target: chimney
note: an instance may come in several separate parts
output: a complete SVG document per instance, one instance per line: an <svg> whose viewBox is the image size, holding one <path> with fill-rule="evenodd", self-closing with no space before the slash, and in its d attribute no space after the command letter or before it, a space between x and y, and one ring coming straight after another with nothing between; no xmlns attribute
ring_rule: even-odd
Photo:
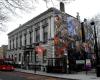
<svg viewBox="0 0 100 80"><path fill-rule="evenodd" d="M61 12L65 12L65 10L64 3L62 2L60 2L60 10Z"/></svg>

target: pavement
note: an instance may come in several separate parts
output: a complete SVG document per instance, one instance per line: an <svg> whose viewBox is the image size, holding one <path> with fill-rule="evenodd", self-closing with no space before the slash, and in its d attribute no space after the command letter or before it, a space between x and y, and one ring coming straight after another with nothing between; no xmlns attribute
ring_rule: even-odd
<svg viewBox="0 0 100 80"><path fill-rule="evenodd" d="M95 71L93 70L87 72L87 75L85 71L76 73L68 74L52 73L48 73L40 71L36 71L36 72L35 74L34 70L28 70L20 69L16 69L16 71L24 72L29 73L40 75L48 76L55 77L68 79L77 80L100 80L100 77L96 77Z"/></svg>

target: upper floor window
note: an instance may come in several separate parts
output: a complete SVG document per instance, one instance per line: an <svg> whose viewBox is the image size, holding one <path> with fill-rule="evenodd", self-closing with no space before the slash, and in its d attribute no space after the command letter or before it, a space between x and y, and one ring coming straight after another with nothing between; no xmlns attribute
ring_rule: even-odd
<svg viewBox="0 0 100 80"><path fill-rule="evenodd" d="M47 26L44 26L43 29L43 41L46 42L47 42L48 38L48 31Z"/></svg>
<svg viewBox="0 0 100 80"><path fill-rule="evenodd" d="M25 39L24 40L24 44L26 47L26 40L27 42L26 34L24 34Z"/></svg>
<svg viewBox="0 0 100 80"><path fill-rule="evenodd" d="M11 48L11 39L10 41L10 50Z"/></svg>
<svg viewBox="0 0 100 80"><path fill-rule="evenodd" d="M22 45L22 35L20 35L20 48Z"/></svg>
<svg viewBox="0 0 100 80"><path fill-rule="evenodd" d="M16 48L18 48L18 37L16 37Z"/></svg>
<svg viewBox="0 0 100 80"><path fill-rule="evenodd" d="M30 46L32 42L32 32L29 32L30 38Z"/></svg>
<svg viewBox="0 0 100 80"><path fill-rule="evenodd" d="M39 42L40 40L40 29L37 29L35 30L36 34L36 42Z"/></svg>
<svg viewBox="0 0 100 80"><path fill-rule="evenodd" d="M13 50L14 48L14 38L13 40Z"/></svg>
<svg viewBox="0 0 100 80"><path fill-rule="evenodd" d="M38 24L35 24L35 42L39 42L40 40L40 23L36 23Z"/></svg>

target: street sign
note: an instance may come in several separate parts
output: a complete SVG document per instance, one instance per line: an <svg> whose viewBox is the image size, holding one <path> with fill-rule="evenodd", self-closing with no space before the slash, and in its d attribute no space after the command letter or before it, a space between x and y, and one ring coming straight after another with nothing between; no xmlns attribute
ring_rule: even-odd
<svg viewBox="0 0 100 80"><path fill-rule="evenodd" d="M85 60L76 60L76 64L85 64Z"/></svg>

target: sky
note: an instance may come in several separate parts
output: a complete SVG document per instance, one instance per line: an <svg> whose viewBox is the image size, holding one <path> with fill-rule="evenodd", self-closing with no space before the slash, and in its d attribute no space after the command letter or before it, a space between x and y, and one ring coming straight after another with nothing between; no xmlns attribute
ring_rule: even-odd
<svg viewBox="0 0 100 80"><path fill-rule="evenodd" d="M55 8L59 9L59 2L54 1L56 0L52 0L53 2L53 4L50 0L50 3L49 1L46 7L46 5L42 0L38 0L38 1L35 5L35 9L30 10L32 11L26 12L21 12L17 10L17 11L19 15L19 16L10 15L11 19L5 24L7 24L6 31L4 32L0 32L0 46L5 45L9 44L8 43L8 38L7 34L15 29L19 27L20 24L23 24L31 19L45 11L49 8L51 7L55 7ZM79 12L80 17L81 21L85 18L89 19L93 17L98 14L100 14L100 0L76 0L74 1L73 1L69 3L65 3L65 12L75 17L76 17L76 13Z"/></svg>

